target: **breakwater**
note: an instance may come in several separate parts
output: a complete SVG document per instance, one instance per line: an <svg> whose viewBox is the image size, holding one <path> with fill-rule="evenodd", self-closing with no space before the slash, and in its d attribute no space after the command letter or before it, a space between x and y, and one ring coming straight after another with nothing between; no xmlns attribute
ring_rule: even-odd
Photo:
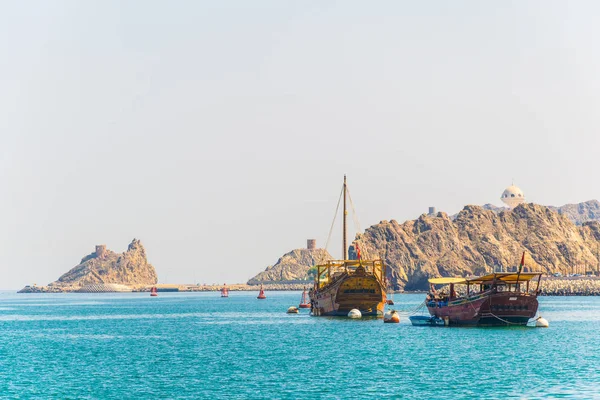
<svg viewBox="0 0 600 400"><path fill-rule="evenodd" d="M600 277L543 277L541 284L541 291L540 295L547 296L600 296ZM265 291L293 291L302 290L305 288L310 289L313 285L312 281L304 283L272 283L263 285ZM179 292L200 292L219 291L224 285L164 285L171 287L177 287ZM236 284L226 285L230 291L259 291L261 285ZM149 291L151 286L133 289L135 291ZM415 291L398 291L395 293L412 293ZM161 285L157 285L160 291Z"/></svg>
<svg viewBox="0 0 600 400"><path fill-rule="evenodd" d="M99 284L82 286L68 285L26 286L17 293L68 293L73 292L96 293L119 292L149 292L153 286L157 287L159 291L187 292L201 292L220 291L223 286L215 284L211 285L175 284L137 285L138 286L115 284ZM308 282L306 283L279 283L263 284L264 291L293 291L302 290L305 288L310 289L314 283ZM228 291L259 291L261 285L235 284L227 284Z"/></svg>
<svg viewBox="0 0 600 400"><path fill-rule="evenodd" d="M600 277L589 277L546 277L542 278L540 295L547 296L600 296Z"/></svg>
<svg viewBox="0 0 600 400"><path fill-rule="evenodd" d="M586 277L543 277L541 284L541 296L600 296L600 277ZM157 286L160 291L201 292L219 291L224 285L165 284L132 286L127 290L123 290L124 285L110 285L112 290L105 290L105 292L117 291L112 289L112 286L119 286L121 290L118 291L149 292L152 286ZM22 289L19 293L44 293L77 292L91 292L92 290L81 290L84 288L77 286L33 286ZM293 291L302 290L306 287L309 290L312 286L312 282L307 282L303 283L277 283L263 284L264 291ZM230 291L260 291L260 285L236 284L228 284L227 286ZM104 292L101 290L93 290L95 292Z"/></svg>
<svg viewBox="0 0 600 400"><path fill-rule="evenodd" d="M263 289L266 291L293 291L302 290L306 287L308 290L313 286L313 282L309 282L307 283L277 283L263 284ZM188 285L184 284L178 285L174 284L172 285L164 285L164 287L177 288L179 292L201 292L220 291L223 286L222 284L204 285ZM228 291L259 291L262 285L234 284L227 284ZM141 288L137 288L133 291L150 291L151 286ZM159 285L156 285L160 291L163 286Z"/></svg>

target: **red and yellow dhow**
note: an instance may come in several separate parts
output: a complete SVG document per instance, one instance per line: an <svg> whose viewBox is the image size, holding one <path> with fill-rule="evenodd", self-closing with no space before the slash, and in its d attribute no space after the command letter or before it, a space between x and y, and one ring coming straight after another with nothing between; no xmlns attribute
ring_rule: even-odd
<svg viewBox="0 0 600 400"><path fill-rule="evenodd" d="M316 272L314 285L309 294L311 302L311 311L314 316L347 316L350 311L356 309L364 316L383 316L386 300L386 290L387 284L385 263L382 259L368 260L363 260L357 243L354 244L355 259L349 259L348 255L346 219L347 215L347 189L346 178L345 176L341 195L343 199L343 260L330 260L316 266Z"/></svg>

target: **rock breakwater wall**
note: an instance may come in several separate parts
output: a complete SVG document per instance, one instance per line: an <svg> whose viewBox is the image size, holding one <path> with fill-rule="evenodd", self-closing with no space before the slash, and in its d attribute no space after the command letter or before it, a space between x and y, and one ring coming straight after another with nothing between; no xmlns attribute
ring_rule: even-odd
<svg viewBox="0 0 600 400"><path fill-rule="evenodd" d="M561 278L547 277L541 281L541 291L540 295L545 296L600 296L600 277L565 277Z"/></svg>

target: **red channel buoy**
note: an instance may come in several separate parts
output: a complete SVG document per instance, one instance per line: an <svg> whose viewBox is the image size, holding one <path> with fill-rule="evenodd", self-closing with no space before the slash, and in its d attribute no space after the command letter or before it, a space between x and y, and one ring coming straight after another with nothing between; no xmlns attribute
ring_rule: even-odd
<svg viewBox="0 0 600 400"><path fill-rule="evenodd" d="M299 304L299 308L310 308L311 305L310 304L308 301L307 296L306 287L304 287L304 290L302 294L301 303Z"/></svg>
<svg viewBox="0 0 600 400"><path fill-rule="evenodd" d="M151 288L151 292L150 295L151 297L155 297L158 296L157 289L155 286Z"/></svg>
<svg viewBox="0 0 600 400"><path fill-rule="evenodd" d="M261 286L259 294L257 297L257 299L266 299L266 296L263 289L263 285L261 283Z"/></svg>
<svg viewBox="0 0 600 400"><path fill-rule="evenodd" d="M226 285L226 283L224 283L224 287L220 289L221 295L221 297L225 297L225 298L229 296L229 290Z"/></svg>

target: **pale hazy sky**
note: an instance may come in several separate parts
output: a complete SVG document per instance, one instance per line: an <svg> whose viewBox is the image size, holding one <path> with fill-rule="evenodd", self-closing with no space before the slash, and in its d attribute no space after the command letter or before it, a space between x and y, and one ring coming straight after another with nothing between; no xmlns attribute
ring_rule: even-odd
<svg viewBox="0 0 600 400"><path fill-rule="evenodd" d="M452 214L467 204L500 203L500 193L514 179L532 202L556 205L599 198L600 98L600 3L593 1L412 1L143 1L0 1L0 288L18 288L30 283L48 284L76 264L100 242L121 253L134 236L142 240L162 282L243 282L310 237L325 243L343 176L346 172L363 229L384 219L411 220L432 206ZM340 246L338 240L329 249L338 256Z"/></svg>

